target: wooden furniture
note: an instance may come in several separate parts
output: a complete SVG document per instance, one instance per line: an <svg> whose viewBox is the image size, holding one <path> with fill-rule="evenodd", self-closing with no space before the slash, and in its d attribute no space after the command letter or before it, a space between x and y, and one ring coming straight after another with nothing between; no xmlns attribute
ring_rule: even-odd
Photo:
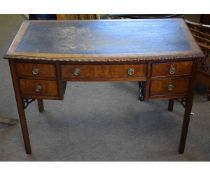
<svg viewBox="0 0 210 175"><path fill-rule="evenodd" d="M59 20L87 20L100 19L100 15L96 14L58 14L56 16L58 21Z"/></svg>
<svg viewBox="0 0 210 175"><path fill-rule="evenodd" d="M108 19L106 18L111 19L155 19L172 18L183 18L183 15L179 14L152 14L154 15L150 14L107 14L105 15L101 15L102 20L103 19ZM144 101L145 87L145 82L141 81L139 81L139 83L138 96L140 101Z"/></svg>
<svg viewBox="0 0 210 175"><path fill-rule="evenodd" d="M183 15L181 14L104 14L106 15L101 15L101 18L118 19L157 19L172 18L178 18L182 17L183 19Z"/></svg>
<svg viewBox="0 0 210 175"><path fill-rule="evenodd" d="M200 23L210 25L210 14L201 14L200 17Z"/></svg>
<svg viewBox="0 0 210 175"><path fill-rule="evenodd" d="M208 92L207 96L209 101L210 99L210 25L200 24L202 23L197 23L187 20L185 20L189 27L192 34L203 51L205 55L205 59L204 59L200 62L199 63L198 69L197 76L196 78L198 83L202 84L208 87Z"/></svg>
<svg viewBox="0 0 210 175"><path fill-rule="evenodd" d="M203 53L197 45L185 23L182 19L153 19L148 20L105 20L73 21L24 21L19 30L5 57L9 62L16 98L26 152L30 155L31 149L24 109L31 102L37 99L39 111L44 111L43 99L61 100L64 98L64 94L67 81L101 81L142 81L145 85L145 99L163 99L186 98L186 105L179 147L179 153L183 153L184 151L193 99L193 94L197 61L203 57Z"/></svg>

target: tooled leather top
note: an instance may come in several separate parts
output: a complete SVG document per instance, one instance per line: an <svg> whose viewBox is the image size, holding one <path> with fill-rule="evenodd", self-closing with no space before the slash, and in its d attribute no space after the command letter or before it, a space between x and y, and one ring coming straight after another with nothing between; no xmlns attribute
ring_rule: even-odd
<svg viewBox="0 0 210 175"><path fill-rule="evenodd" d="M88 61L109 61L138 60L177 59L203 57L202 53L189 31L183 20L179 19L150 19L146 20L96 20L86 21L82 20L64 21L25 21L21 27L5 57L6 58L36 59L45 60L79 61L83 60Z"/></svg>

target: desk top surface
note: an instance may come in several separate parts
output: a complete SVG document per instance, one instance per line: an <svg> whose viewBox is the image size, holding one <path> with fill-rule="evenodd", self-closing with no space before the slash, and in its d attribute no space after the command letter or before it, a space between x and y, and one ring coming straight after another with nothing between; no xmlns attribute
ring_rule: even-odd
<svg viewBox="0 0 210 175"><path fill-rule="evenodd" d="M185 23L182 19L145 19L143 20L88 20L58 21L24 21L21 26L5 57L5 58L16 59L30 59L45 60L68 61L134 61L149 60L198 58L203 56L201 51L189 31Z"/></svg>

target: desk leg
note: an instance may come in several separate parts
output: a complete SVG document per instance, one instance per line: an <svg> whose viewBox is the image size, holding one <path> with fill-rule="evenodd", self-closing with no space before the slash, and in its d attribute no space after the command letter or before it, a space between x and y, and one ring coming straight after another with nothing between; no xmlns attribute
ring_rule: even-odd
<svg viewBox="0 0 210 175"><path fill-rule="evenodd" d="M41 99L37 99L39 112L43 112L44 111L44 107L43 100Z"/></svg>
<svg viewBox="0 0 210 175"><path fill-rule="evenodd" d="M190 119L191 115L191 111L192 107L193 97L189 98L188 97L185 110L183 123L182 128L181 136L180 140L179 151L180 154L184 153L184 152L186 141L188 130Z"/></svg>
<svg viewBox="0 0 210 175"><path fill-rule="evenodd" d="M184 153L184 152L186 141L188 130L191 114L192 107L193 101L194 88L195 88L196 79L197 63L195 60L193 63L192 74L192 76L190 82L189 88L188 95L186 99L186 104L185 108L184 119L183 121L181 135L179 147L179 152L180 154Z"/></svg>
<svg viewBox="0 0 210 175"><path fill-rule="evenodd" d="M145 82L140 81L139 84L139 99L140 101L144 101L145 93Z"/></svg>
<svg viewBox="0 0 210 175"><path fill-rule="evenodd" d="M10 66L10 69L12 77L13 83L16 99L17 106L18 110L19 117L22 131L23 141L24 139L25 149L27 154L31 154L31 148L29 136L28 131L26 117L25 118L24 104L23 100L21 96L18 80L18 76L17 78L14 65L14 62L12 61L9 62Z"/></svg>
<svg viewBox="0 0 210 175"><path fill-rule="evenodd" d="M174 99L169 99L168 106L168 111L173 112L174 103Z"/></svg>

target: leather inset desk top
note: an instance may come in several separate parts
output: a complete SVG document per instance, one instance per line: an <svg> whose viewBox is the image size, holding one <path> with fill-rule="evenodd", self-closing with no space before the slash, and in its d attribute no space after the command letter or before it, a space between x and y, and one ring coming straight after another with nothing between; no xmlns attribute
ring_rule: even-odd
<svg viewBox="0 0 210 175"><path fill-rule="evenodd" d="M112 61L112 59L116 61L117 59L131 61L135 59L138 60L156 59L165 58L165 59L181 57L191 57L202 56L201 52L182 19L164 19L156 20L149 19L147 20L107 20L75 21L25 21L17 35L11 47L5 57L10 58L16 58L27 59L34 58L39 59L73 61L85 60L86 61Z"/></svg>

